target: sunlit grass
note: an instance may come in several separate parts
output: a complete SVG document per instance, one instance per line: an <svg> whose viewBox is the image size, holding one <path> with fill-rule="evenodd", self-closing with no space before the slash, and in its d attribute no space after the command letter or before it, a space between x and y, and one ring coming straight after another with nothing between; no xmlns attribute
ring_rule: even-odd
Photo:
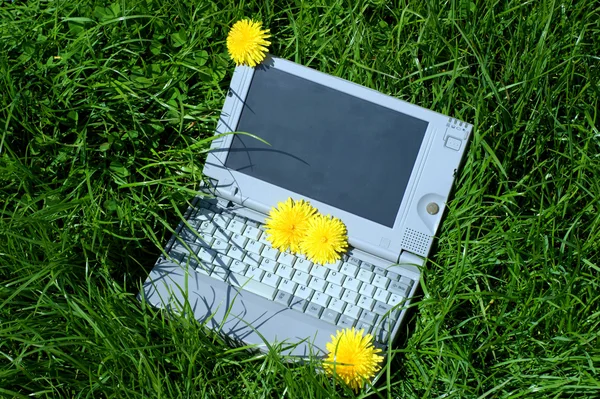
<svg viewBox="0 0 600 399"><path fill-rule="evenodd" d="M316 371L313 364L290 364L273 352L265 356L232 348L191 319L169 319L135 299L140 286L202 179L203 154L221 109L233 67L226 54L225 39L230 24L243 17L259 18L273 33L271 53L475 124L474 136L434 252L423 271L421 295L377 386L362 396L389 398L590 398L600 397L600 254L600 137L598 116L600 93L600 7L595 1L402 1L391 3L376 0L279 2L251 0L234 4L227 1L20 1L0 3L0 397L88 398L281 397L324 398L355 395Z"/></svg>

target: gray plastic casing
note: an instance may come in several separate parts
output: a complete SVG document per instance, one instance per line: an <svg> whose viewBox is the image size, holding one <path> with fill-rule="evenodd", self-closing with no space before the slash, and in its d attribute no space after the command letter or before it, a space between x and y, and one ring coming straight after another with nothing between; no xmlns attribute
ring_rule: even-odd
<svg viewBox="0 0 600 399"><path fill-rule="evenodd" d="M309 200L322 214L329 214L339 218L346 224L350 245L359 250L392 262L398 262L403 250L426 258L429 254L434 237L441 221L454 180L455 173L461 162L472 129L471 125L350 82L283 59L270 57L263 64L379 105L417 118L429 123L399 209L392 228L385 226L308 197L225 167L229 149L234 135L224 135L236 130L255 69L239 65L235 70L215 134L221 136L213 141L204 169L204 174L216 181L215 188L217 196L254 211L262 216L262 223L272 207L288 198ZM390 167L389 184L393 184L394 169ZM398 156L402 155L402 149L398 149ZM248 132L256 134L260 138L259 132Z"/></svg>
<svg viewBox="0 0 600 399"><path fill-rule="evenodd" d="M398 306L400 314L390 334L391 340L398 335L400 327L418 287L421 274L419 269L429 252L444 211L446 202L473 126L352 83L285 60L269 57L263 64L420 119L429 123L392 229L307 197L224 167L234 135L227 134L236 131L254 72L252 68L241 66L236 68L205 166L204 173L215 182L204 190L214 191L220 204L235 213L263 223L271 208L289 197L296 199L308 199L320 212L337 216L346 224L354 256L359 259L404 275L415 281L404 303ZM164 255L157 262L144 284L140 296L156 307L165 307L179 314L185 303L189 304L195 318L228 337L267 351L267 345L277 343L299 344L284 352L293 356L326 355L325 346L338 327L328 323L199 273L189 266L174 263ZM185 224L181 222L164 249L168 252ZM426 206L431 203L437 203L437 212L430 214ZM185 215L186 220L192 215L198 196ZM393 184L394 169L390 166L390 184ZM390 267L389 262L399 264Z"/></svg>

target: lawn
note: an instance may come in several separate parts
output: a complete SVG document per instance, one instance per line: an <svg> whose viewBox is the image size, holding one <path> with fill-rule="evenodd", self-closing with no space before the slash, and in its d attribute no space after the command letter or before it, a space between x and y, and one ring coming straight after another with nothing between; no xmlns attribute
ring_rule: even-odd
<svg viewBox="0 0 600 399"><path fill-rule="evenodd" d="M600 398L600 3L594 0L451 0L445 1L401 0L263 0L140 0L102 1L0 0L0 397L15 398L320 398L343 397L398 398ZM234 67L226 52L225 39L229 26L242 17L259 18L273 33L271 53L475 124L472 142L432 254L422 270L421 292L402 334L384 366L384 377L371 391L355 394L314 370L314 364L289 364L275 352L261 355L231 347L197 323L183 317L172 319L136 300L139 288L202 180L202 166Z"/></svg>

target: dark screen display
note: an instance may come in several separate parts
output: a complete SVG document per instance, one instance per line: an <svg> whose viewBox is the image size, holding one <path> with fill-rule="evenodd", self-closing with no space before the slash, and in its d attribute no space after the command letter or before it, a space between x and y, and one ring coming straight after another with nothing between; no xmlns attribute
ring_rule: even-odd
<svg viewBox="0 0 600 399"><path fill-rule="evenodd" d="M292 191L389 227L393 225L428 125L427 122L279 70L260 66L255 71L236 131L254 134L270 144L265 144L247 135L235 135L225 165L229 168Z"/></svg>

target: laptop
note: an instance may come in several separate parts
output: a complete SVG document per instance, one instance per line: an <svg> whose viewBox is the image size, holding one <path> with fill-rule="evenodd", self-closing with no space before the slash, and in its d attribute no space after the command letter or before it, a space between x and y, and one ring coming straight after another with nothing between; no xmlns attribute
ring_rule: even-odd
<svg viewBox="0 0 600 399"><path fill-rule="evenodd" d="M424 260L428 256L472 130L472 125L286 60L270 56L255 69L240 65L235 69L203 171L208 180L188 210L143 285L140 296L154 306L180 314L192 312L196 320L237 343L265 350L278 347L284 354L301 357L326 355L326 344L339 329L355 327L373 335L377 345L386 348L393 343L417 289ZM271 209L289 198L309 201L320 213L340 218L347 226L349 249L339 262L324 265L312 264L306 257L273 249L266 237L264 222Z"/></svg>

